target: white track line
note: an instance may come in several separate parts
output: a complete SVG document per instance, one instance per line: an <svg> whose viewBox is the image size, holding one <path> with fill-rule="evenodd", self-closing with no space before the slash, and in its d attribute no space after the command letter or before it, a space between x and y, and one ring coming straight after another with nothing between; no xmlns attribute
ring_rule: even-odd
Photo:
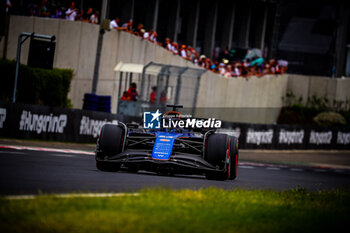
<svg viewBox="0 0 350 233"><path fill-rule="evenodd" d="M60 154L54 153L48 155L50 155L50 156L65 157L74 157L76 156L72 154L68 154L62 153Z"/></svg>
<svg viewBox="0 0 350 233"><path fill-rule="evenodd" d="M79 193L77 194L49 194L46 196L57 198L86 198L105 197L114 197L133 196L137 196L140 194L138 193ZM10 195L8 196L4 196L4 198L12 200L21 200L34 199L38 197L42 197L47 195Z"/></svg>
<svg viewBox="0 0 350 233"><path fill-rule="evenodd" d="M64 153L71 154L80 154L93 155L96 153L92 152L79 150L63 149L48 148L38 147L19 146L14 146L0 145L0 148L8 149L21 150L41 151L50 152Z"/></svg>
<svg viewBox="0 0 350 233"><path fill-rule="evenodd" d="M267 170L280 170L280 168L278 167L266 167Z"/></svg>
<svg viewBox="0 0 350 233"><path fill-rule="evenodd" d="M0 151L0 154L26 154L24 152L14 151Z"/></svg>
<svg viewBox="0 0 350 233"><path fill-rule="evenodd" d="M300 172L304 171L304 169L298 168L291 168L288 170L296 172Z"/></svg>
<svg viewBox="0 0 350 233"><path fill-rule="evenodd" d="M254 167L252 166L238 165L239 168L248 169L254 169Z"/></svg>
<svg viewBox="0 0 350 233"><path fill-rule="evenodd" d="M249 166L258 167L271 167L284 168L288 168L288 166L287 165L279 164L273 164L265 163L249 162L238 162L239 165Z"/></svg>

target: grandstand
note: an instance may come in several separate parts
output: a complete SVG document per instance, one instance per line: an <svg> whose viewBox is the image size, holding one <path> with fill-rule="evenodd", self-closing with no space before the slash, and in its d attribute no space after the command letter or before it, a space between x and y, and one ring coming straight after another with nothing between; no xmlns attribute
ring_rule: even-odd
<svg viewBox="0 0 350 233"><path fill-rule="evenodd" d="M160 0L148 1L132 0L134 1L111 1L104 17L111 19L115 16L120 16L122 22L126 22L129 18L134 18L134 25L142 22L147 30L154 29L158 32L161 41L168 37L175 41L195 47L199 52L213 59L226 47L237 48L237 51L252 48L260 48L266 58L284 58L291 64L288 70L289 74L281 75L267 75L261 79L255 76L248 80L240 77L235 79L223 77L211 72L206 72L201 79L196 107L247 108L279 109L283 106L282 98L288 90L306 97L316 94L341 101L345 101L350 98L348 91L350 82L346 79L331 79L332 75L338 77L346 74L346 45L349 41L348 31L349 9L340 2L330 3L314 7L303 5L308 10L292 15L299 9L298 1L295 5L280 1L248 1L244 3L236 1L164 1ZM75 74L69 95L75 108L81 108L84 94L91 91L99 33L99 25L41 17L22 16L16 15L21 13L16 3L25 1L13 1L13 7L9 22L7 38L1 40L0 52L10 59L15 59L18 35L22 32L34 32L49 35L56 35L57 41L54 67L73 69ZM117 95L119 74L114 72L114 68L119 62L141 64L145 65L151 62L198 68L195 64L168 51L157 44L144 40L137 36L123 31L113 30L105 32L102 43L100 68L98 74L99 78L97 94L112 96L112 112L116 112L119 99ZM276 121L276 113L266 113L266 115L256 115L248 122L263 123L271 123ZM21 62L26 64L29 46L23 43ZM76 7L84 9L90 6L90 1L79 1ZM329 23L329 28L319 29L319 22L344 22L340 24ZM298 33L310 35L301 40L296 35L290 37L296 27ZM294 75L290 73L320 75L330 77L324 78L310 76ZM306 22L309 27L301 30L299 25ZM288 15L289 19L284 18L286 9L291 9ZM311 59L313 67L304 64ZM238 121L243 119L227 119L226 120ZM60 1L68 6L70 2ZM224 113L224 117L234 117ZM334 63L329 61L330 57L334 59ZM332 30L337 32L329 36ZM102 10L95 5L95 9ZM305 19L309 13L309 20Z"/></svg>

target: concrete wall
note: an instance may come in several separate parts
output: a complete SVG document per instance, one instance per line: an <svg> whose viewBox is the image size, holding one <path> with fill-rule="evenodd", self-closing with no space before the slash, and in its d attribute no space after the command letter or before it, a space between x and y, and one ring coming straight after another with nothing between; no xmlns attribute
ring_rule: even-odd
<svg viewBox="0 0 350 233"><path fill-rule="evenodd" d="M74 77L72 81L70 91L68 96L72 101L74 108L82 108L82 101L84 93L91 91L92 80L95 61L95 57L97 44L98 26L96 25L79 22L75 22L45 18L18 16L11 16L10 20L8 44L7 55L7 59L16 59L17 43L18 37L21 32L33 32L48 35L56 35L56 50L54 60L54 67L74 69ZM29 40L28 40L22 44L21 63L27 64L27 61L29 49Z"/></svg>
<svg viewBox="0 0 350 233"><path fill-rule="evenodd" d="M248 79L239 77L240 78L227 78L208 72L202 77L197 107L204 108L210 107L215 109L211 110L208 110L210 114L208 114L227 121L247 122L264 123L272 123L276 121L280 109L282 105L282 98L285 94L287 89L288 77L287 75L281 75L277 76L273 75L267 75L262 78L252 77Z"/></svg>
<svg viewBox="0 0 350 233"><path fill-rule="evenodd" d="M266 76L262 78L252 77L248 79L242 78L226 78L208 71L202 77L197 101L198 115L207 116L206 112L203 108L216 113L214 117L229 121L256 123L272 123L276 121L279 111L283 104L282 98L289 89L297 96L302 96L304 100L314 94L321 96L327 95L330 99L343 100L350 99L350 79L331 79L309 76L292 75ZM18 35L22 32L33 32L50 35L56 35L56 51L54 61L54 66L60 68L69 68L74 70L74 74L69 95L75 108L81 108L83 103L83 95L91 91L94 68L99 26L86 23L33 17L17 16L11 16L7 53L7 59L15 59ZM115 113L118 100L117 95L119 86L119 74L114 72L114 66L120 62L146 64L152 61L165 64L194 67L193 63L173 54L161 47L128 33L113 30L104 34L99 75L97 94L112 96L112 112ZM180 101L188 104L195 87L193 82L188 81L185 92L181 93ZM29 47L29 43L25 42L22 47L21 62L26 65Z"/></svg>
<svg viewBox="0 0 350 233"><path fill-rule="evenodd" d="M34 18L30 18L23 16L18 16L14 17L10 16L9 29L8 41L7 50L7 58L11 59L15 59L17 57L16 56L18 37L21 32L33 32L34 30ZM27 60L29 49L29 42L22 44L21 63L26 64L27 64Z"/></svg>
<svg viewBox="0 0 350 233"><path fill-rule="evenodd" d="M287 90L292 92L296 97L302 97L303 103L306 103L308 97L312 97L314 94L318 97L327 97L329 101L333 102L333 100L346 102L347 100L350 101L350 78L338 79L314 76L310 76L289 74L288 77L288 83Z"/></svg>

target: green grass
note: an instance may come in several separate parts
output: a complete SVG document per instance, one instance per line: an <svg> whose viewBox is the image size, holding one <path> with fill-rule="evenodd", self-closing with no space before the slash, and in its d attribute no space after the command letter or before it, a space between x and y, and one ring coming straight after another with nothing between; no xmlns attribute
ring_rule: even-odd
<svg viewBox="0 0 350 233"><path fill-rule="evenodd" d="M22 200L15 200L0 198L0 232L72 232L76 233L83 232L167 232L221 232L291 232L295 233L306 232L349 232L350 220L350 190L336 191L308 192L303 189L279 192L275 191L239 190L230 191L213 188L194 191L190 190L178 190L160 189L144 190L137 196L128 196L97 198L60 198L52 196L40 195L36 199Z"/></svg>

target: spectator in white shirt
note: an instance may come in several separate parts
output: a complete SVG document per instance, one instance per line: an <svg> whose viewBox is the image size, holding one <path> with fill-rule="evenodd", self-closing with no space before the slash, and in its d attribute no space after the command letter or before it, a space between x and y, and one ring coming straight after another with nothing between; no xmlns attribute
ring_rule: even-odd
<svg viewBox="0 0 350 233"><path fill-rule="evenodd" d="M150 33L148 32L144 32L143 37L143 39L149 39Z"/></svg>
<svg viewBox="0 0 350 233"><path fill-rule="evenodd" d="M157 43L157 36L158 36L156 32L152 29L150 32L149 39L151 42L156 43Z"/></svg>
<svg viewBox="0 0 350 233"><path fill-rule="evenodd" d="M75 19L77 15L75 7L75 3L73 2L72 2L69 8L65 13L66 15L66 19L71 21L75 21Z"/></svg>
<svg viewBox="0 0 350 233"><path fill-rule="evenodd" d="M170 41L170 38L166 38L165 41L165 48L170 51L172 51L172 45Z"/></svg>
<svg viewBox="0 0 350 233"><path fill-rule="evenodd" d="M187 58L187 56L186 45L182 44L184 45L181 45L180 52L180 56L184 57L182 58Z"/></svg>
<svg viewBox="0 0 350 233"><path fill-rule="evenodd" d="M110 29L119 29L120 28L118 24L120 21L120 19L118 18L113 19L110 23Z"/></svg>
<svg viewBox="0 0 350 233"><path fill-rule="evenodd" d="M172 42L172 50L173 54L178 55L179 54L178 49L178 43L176 42Z"/></svg>
<svg viewBox="0 0 350 233"><path fill-rule="evenodd" d="M98 22L99 15L99 11L94 11L96 12L92 15L91 16L89 22L94 24L98 24L99 20Z"/></svg>

